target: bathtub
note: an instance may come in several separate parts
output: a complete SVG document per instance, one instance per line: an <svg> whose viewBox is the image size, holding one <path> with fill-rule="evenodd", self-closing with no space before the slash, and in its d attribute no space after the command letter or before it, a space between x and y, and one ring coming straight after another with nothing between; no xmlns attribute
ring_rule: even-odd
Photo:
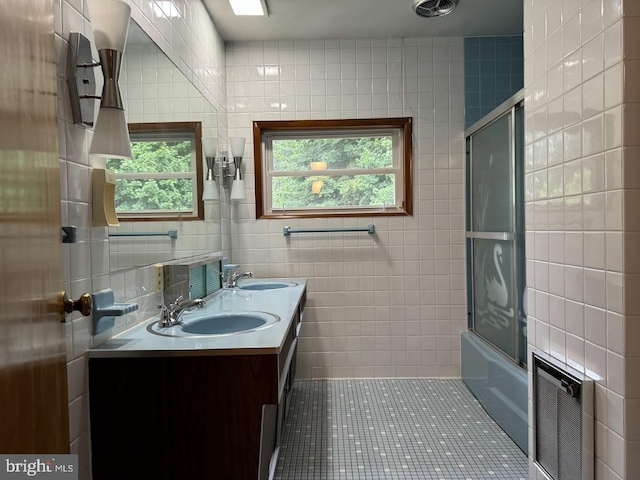
<svg viewBox="0 0 640 480"><path fill-rule="evenodd" d="M499 353L474 333L470 331L466 331L461 334L461 371L462 379L487 412L526 454L528 454L528 381L527 372Z"/></svg>

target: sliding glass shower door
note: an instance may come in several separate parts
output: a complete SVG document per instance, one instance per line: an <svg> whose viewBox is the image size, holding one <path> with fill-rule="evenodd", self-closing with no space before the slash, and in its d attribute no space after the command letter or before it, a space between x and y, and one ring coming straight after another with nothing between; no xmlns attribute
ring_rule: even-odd
<svg viewBox="0 0 640 480"><path fill-rule="evenodd" d="M467 230L468 274L470 290L469 301L470 329L519 364L526 365L526 318L524 306L525 268L524 245L523 168L524 142L522 101L479 127L467 137L468 150L467 203Z"/></svg>

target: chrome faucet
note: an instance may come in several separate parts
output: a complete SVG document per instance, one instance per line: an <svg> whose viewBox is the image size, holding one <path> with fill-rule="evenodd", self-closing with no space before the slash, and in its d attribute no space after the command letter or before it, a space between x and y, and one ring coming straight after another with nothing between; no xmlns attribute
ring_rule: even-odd
<svg viewBox="0 0 640 480"><path fill-rule="evenodd" d="M223 288L233 288L237 287L238 279L243 278L249 278L253 277L253 272L246 272L241 274L236 271L229 271L225 277L223 274Z"/></svg>
<svg viewBox="0 0 640 480"><path fill-rule="evenodd" d="M187 312L196 308L204 308L206 301L201 299L188 300L184 300L183 296L179 296L174 302L168 305L159 305L158 308L161 309L161 314L158 323L158 327L165 328L173 326L179 323L182 315Z"/></svg>

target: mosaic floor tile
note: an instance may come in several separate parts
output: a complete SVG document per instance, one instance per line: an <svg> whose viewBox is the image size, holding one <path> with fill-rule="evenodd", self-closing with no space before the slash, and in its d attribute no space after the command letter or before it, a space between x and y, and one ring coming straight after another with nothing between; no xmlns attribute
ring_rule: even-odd
<svg viewBox="0 0 640 480"><path fill-rule="evenodd" d="M349 380L300 380L295 382L290 409L284 426L282 442L274 478L278 480L396 480L404 479L427 480L526 480L528 476L527 457L486 413L461 380L419 379Z"/></svg>

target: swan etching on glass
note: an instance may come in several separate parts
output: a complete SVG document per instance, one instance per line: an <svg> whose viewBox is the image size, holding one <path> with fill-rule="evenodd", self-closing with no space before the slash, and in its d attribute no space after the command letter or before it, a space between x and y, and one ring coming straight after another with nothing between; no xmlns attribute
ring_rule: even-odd
<svg viewBox="0 0 640 480"><path fill-rule="evenodd" d="M489 325L498 330L512 326L514 321L514 310L510 304L509 291L503 272L504 251L501 244L497 243L486 248L479 259L478 280L478 290L481 294L476 301L476 305L479 321L483 324Z"/></svg>
<svg viewBox="0 0 640 480"><path fill-rule="evenodd" d="M487 277L485 285L486 293L488 300L503 308L507 306L508 302L508 291L501 268L503 261L502 257L503 253L501 244L495 244L493 251L493 259L498 278L497 280L495 276Z"/></svg>
<svg viewBox="0 0 640 480"><path fill-rule="evenodd" d="M497 330L507 329L515 324L514 311L512 306L507 281L511 281L509 274L506 280L503 272L505 259L503 255L507 258L509 254L503 251L503 246L499 243L485 244L478 251L479 255L476 259L477 282L476 286L479 293L475 301L479 322L491 326ZM491 178L496 175L501 163L501 157L495 157L494 153L490 153L486 167L478 172L477 193L477 215L474 228L479 231L485 231L491 223L490 217L500 205L499 197L500 193L491 188ZM476 245L480 247L480 242Z"/></svg>

